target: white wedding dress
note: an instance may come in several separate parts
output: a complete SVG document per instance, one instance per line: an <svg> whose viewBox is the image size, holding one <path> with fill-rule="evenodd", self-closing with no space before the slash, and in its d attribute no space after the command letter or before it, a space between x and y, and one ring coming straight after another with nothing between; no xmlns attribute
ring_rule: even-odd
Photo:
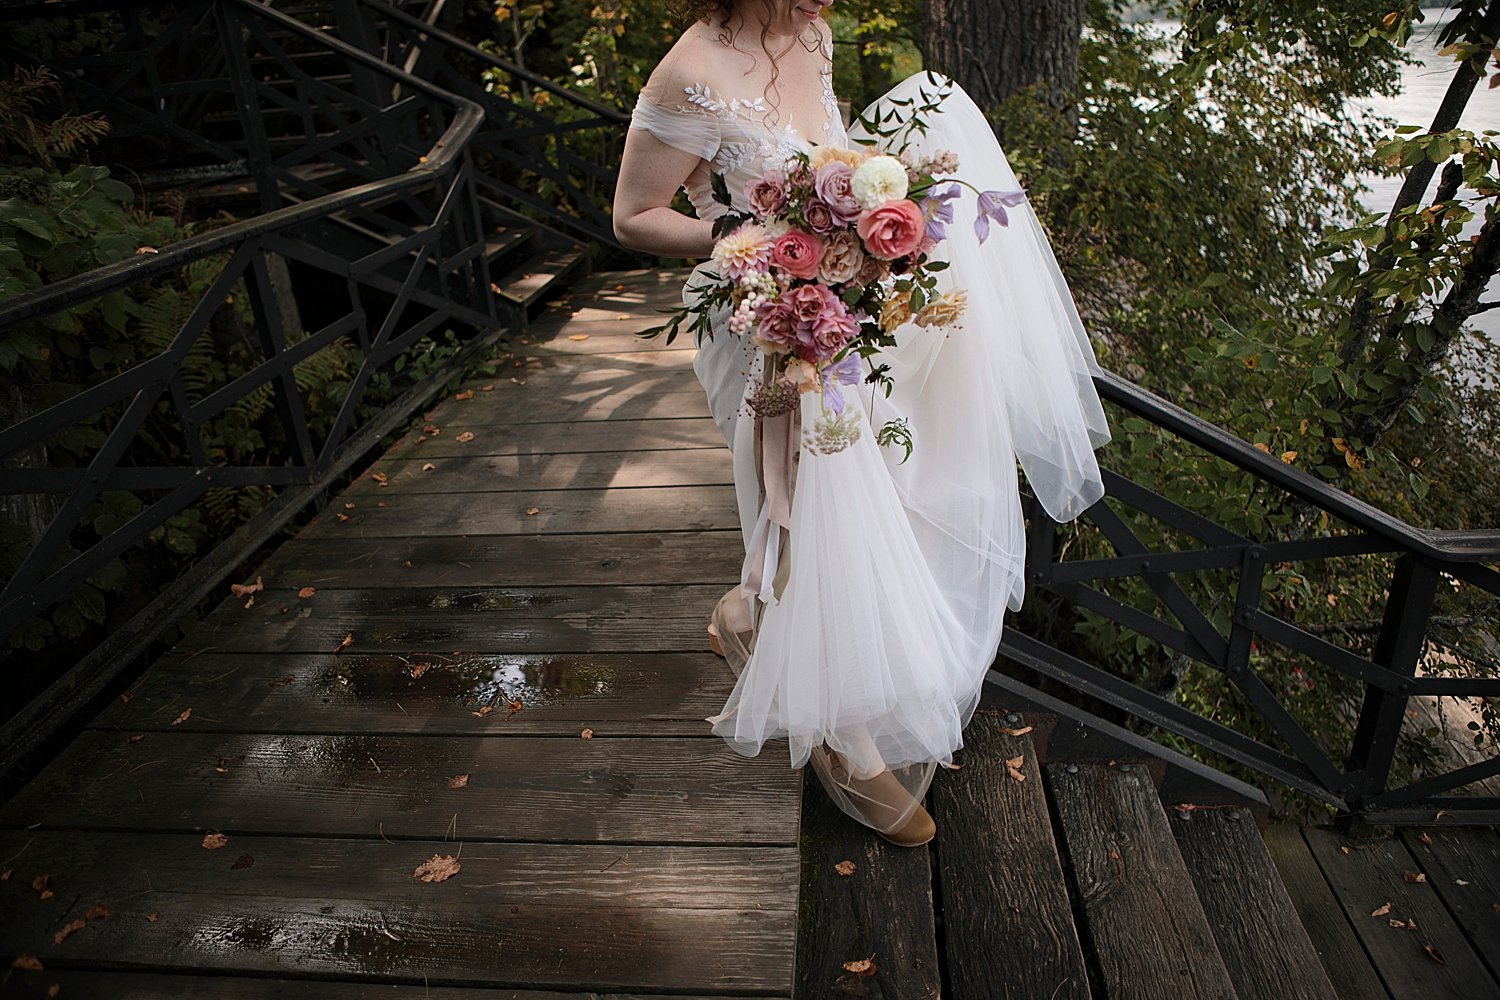
<svg viewBox="0 0 1500 1000"><path fill-rule="evenodd" d="M1025 540L1016 469L1018 457L1036 496L1057 521L1073 519L1104 494L1093 450L1111 438L1091 377L1099 369L1075 305L1033 210L1023 201L981 247L973 230L977 197L966 190L936 256L951 260L940 286L966 288L969 304L960 329L950 332L908 324L897 331L898 346L881 353L896 386L888 399L865 384L844 392L863 432L845 449L827 454L782 439L786 428L758 418L743 402L763 376L760 351L727 329L727 314L715 317L713 337L703 339L693 365L730 450L746 553L743 581L721 599L711 618L738 680L722 712L706 721L738 752L755 756L768 740L787 738L792 767L810 762L832 797L847 814L881 831L897 830L910 818L939 765L950 765L998 647L1005 610L1022 605ZM809 141L843 145L867 135L858 124L846 133L831 86L831 43L819 23L825 62L816 89L794 79L785 91L815 99L786 113L768 104L759 75L730 73L710 43L678 44L654 73L636 104L631 125L703 158L684 187L700 218L715 218L727 210L711 196L709 169L724 174L734 207L744 210L746 185ZM910 114L908 99L949 90L913 147L957 152L960 176L983 190L1015 191L1019 185L981 112L956 83L921 72L897 84L862 115ZM876 444L876 428L904 417L915 441L912 453ZM801 396L801 427L813 428L822 404L818 393ZM696 267L684 288L684 302L692 302L710 262Z"/></svg>

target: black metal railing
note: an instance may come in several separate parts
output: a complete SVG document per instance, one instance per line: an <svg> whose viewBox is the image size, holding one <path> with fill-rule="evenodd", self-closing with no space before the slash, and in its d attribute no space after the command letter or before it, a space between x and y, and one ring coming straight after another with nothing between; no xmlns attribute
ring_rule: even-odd
<svg viewBox="0 0 1500 1000"><path fill-rule="evenodd" d="M1427 696L1483 699L1500 696L1500 677L1422 675L1440 580L1500 598L1500 531L1428 531L1413 527L1263 451L1117 375L1095 380L1102 397L1186 443L1253 475L1256 488L1279 489L1287 500L1329 515L1317 536L1262 541L1219 524L1150 488L1105 469L1106 496L1083 515L1117 553L1110 558L1067 559L1054 557L1055 523L1028 497L1028 589L1050 592L1190 660L1222 673L1275 738L1275 744L1260 740L1010 627L1002 639L1001 656L1249 768L1283 782L1335 807L1345 817L1372 822L1430 822L1439 809L1468 822L1500 822L1500 796L1449 794L1462 787L1500 774L1500 755L1393 788L1390 775L1412 697ZM1263 607L1263 581L1270 566L1283 563L1312 564L1354 556L1382 556L1390 562L1387 593L1372 651L1359 653ZM1349 678L1364 690L1352 738L1340 755L1320 745L1253 665L1254 647L1278 649ZM1224 631L1178 579L1211 570L1233 574L1234 603ZM1152 550L1112 504L1123 506L1199 544L1179 551ZM1143 583L1175 623L1110 594L1099 586L1130 579Z"/></svg>
<svg viewBox="0 0 1500 1000"><path fill-rule="evenodd" d="M424 339L450 325L485 331L460 358L467 362L500 325L490 287L468 146L485 118L481 108L253 0L199 0L174 7L166 24L143 29L138 5L79 2L9 9L0 16L13 37L27 22L109 10L124 21L117 48L93 57L59 61L54 70L90 105L108 113L119 135L133 136L149 160L151 142L183 150L178 162L220 167L252 177L262 214L52 284L0 303L0 332L55 320L102 300L207 268L211 277L164 350L99 378L69 398L36 408L0 431L0 462L47 445L85 425L100 435L90 457L76 466L7 467L0 479L0 495L62 495L62 503L0 590L0 635L7 636L216 488L290 487L228 543L189 572L0 730L6 767L88 696L245 556L456 372L446 367L372 415L358 416L369 385L392 377ZM226 465L205 451L202 437L240 401L266 392L275 400L277 440L251 464ZM259 356L244 371L185 377L184 363L221 318L236 310L228 326L246 332ZM359 359L333 410L314 426L297 379L301 365L334 348ZM88 508L111 490L145 495L140 511L88 545L79 529ZM146 423L180 432L176 464L150 464L133 444ZM311 74L305 52L333 66ZM220 139L206 137L217 120L229 123ZM346 89L329 78L362 82Z"/></svg>

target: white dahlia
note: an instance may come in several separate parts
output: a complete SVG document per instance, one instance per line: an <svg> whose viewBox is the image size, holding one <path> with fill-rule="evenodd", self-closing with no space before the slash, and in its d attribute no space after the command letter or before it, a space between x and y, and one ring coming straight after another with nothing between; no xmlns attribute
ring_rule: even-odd
<svg viewBox="0 0 1500 1000"><path fill-rule="evenodd" d="M873 209L890 200L904 198L907 194L909 183L906 166L896 157L888 155L877 155L867 160L854 171L850 184L851 193L864 209Z"/></svg>

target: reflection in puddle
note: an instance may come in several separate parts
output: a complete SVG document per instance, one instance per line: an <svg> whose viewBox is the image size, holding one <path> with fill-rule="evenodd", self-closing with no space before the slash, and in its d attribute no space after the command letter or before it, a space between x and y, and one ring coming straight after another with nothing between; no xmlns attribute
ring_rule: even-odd
<svg viewBox="0 0 1500 1000"><path fill-rule="evenodd" d="M414 653L406 657L376 656L343 656L320 669L312 679L327 704L367 703L384 700L454 701L463 705L490 704L500 709L514 698L528 708L558 706L580 698L604 699L660 683L660 676L618 659L603 662L588 655L480 654L454 656Z"/></svg>

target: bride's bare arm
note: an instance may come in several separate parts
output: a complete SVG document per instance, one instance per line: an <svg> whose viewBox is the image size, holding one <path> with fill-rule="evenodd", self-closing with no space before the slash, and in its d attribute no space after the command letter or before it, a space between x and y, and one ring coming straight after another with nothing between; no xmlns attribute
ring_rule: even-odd
<svg viewBox="0 0 1500 1000"><path fill-rule="evenodd" d="M699 157L667 144L645 129L629 128L627 132L613 205L613 228L616 237L625 247L666 257L706 258L712 253L712 221L693 218L670 207L675 194L699 163Z"/></svg>

